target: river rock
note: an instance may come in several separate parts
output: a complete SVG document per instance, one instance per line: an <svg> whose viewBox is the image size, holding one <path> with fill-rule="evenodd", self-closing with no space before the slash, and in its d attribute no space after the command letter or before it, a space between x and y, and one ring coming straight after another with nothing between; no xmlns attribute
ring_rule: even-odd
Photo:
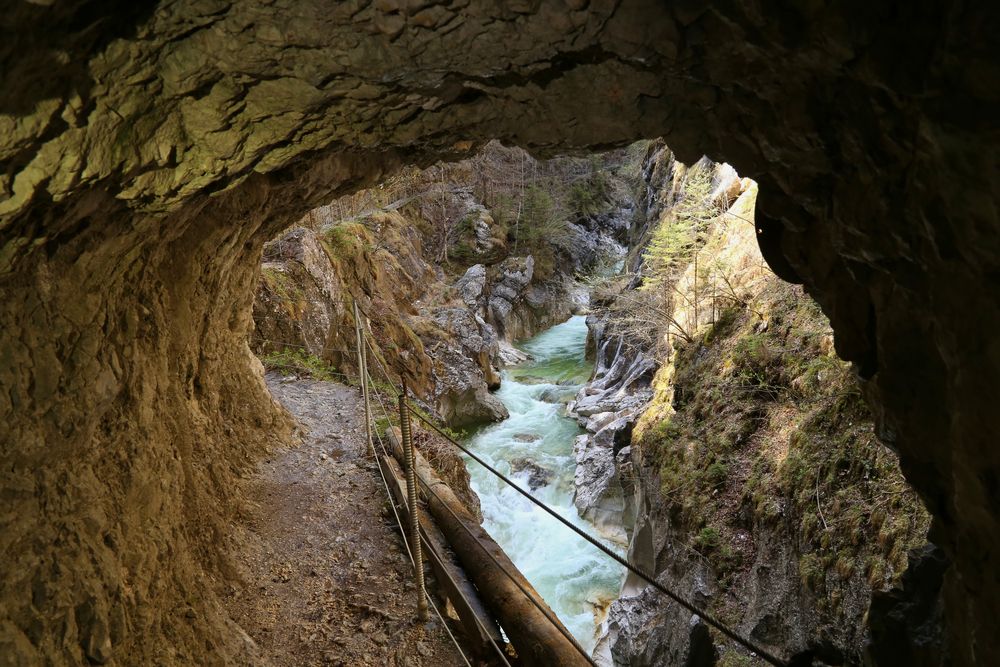
<svg viewBox="0 0 1000 667"><path fill-rule="evenodd" d="M558 387L552 387L544 390L539 396L539 400L548 403L557 403L568 404L572 399L574 395L565 389Z"/></svg>
<svg viewBox="0 0 1000 667"><path fill-rule="evenodd" d="M551 380L538 376L528 374L530 375L519 375L514 378L521 384L529 385L552 384Z"/></svg>
<svg viewBox="0 0 1000 667"><path fill-rule="evenodd" d="M499 346L498 357L501 363L506 366L514 366L525 362L531 359L530 355L516 348L510 342L500 339Z"/></svg>
<svg viewBox="0 0 1000 667"><path fill-rule="evenodd" d="M527 472L529 489L533 491L550 483L556 475L553 471L543 467L530 459L522 457L510 459L511 470L516 473Z"/></svg>
<svg viewBox="0 0 1000 667"><path fill-rule="evenodd" d="M537 441L541 439L541 436L535 434L527 433L514 434L513 439L518 442L528 443Z"/></svg>
<svg viewBox="0 0 1000 667"><path fill-rule="evenodd" d="M625 545L628 541L626 511L628 506L618 472L613 448L598 446L591 435L582 435L577 437L574 443L574 456L576 460L574 502L580 515L593 523L598 532L606 538Z"/></svg>
<svg viewBox="0 0 1000 667"><path fill-rule="evenodd" d="M505 419L509 414L501 401L489 392L490 376L484 373L484 367L490 369L488 352L481 346L478 353L470 354L475 349L477 337L469 331L469 338L463 339L472 347L466 347L451 341L442 341L435 347L433 356L436 384L435 388L438 410L445 421L452 427ZM471 319L472 315L467 311L461 311ZM482 343L481 337L477 339Z"/></svg>
<svg viewBox="0 0 1000 667"><path fill-rule="evenodd" d="M637 595L624 596L613 602L610 608L605 632L598 642L595 654L614 657L613 666L658 667L662 665L683 665L687 667L708 667L717 663L717 651L706 624L700 617L675 604L668 607L652 588L646 587ZM692 586L697 591L686 596L701 605L705 605L707 586L704 581L696 579Z"/></svg>
<svg viewBox="0 0 1000 667"><path fill-rule="evenodd" d="M502 402L490 393L485 385L458 387L452 382L450 387L439 399L439 410L443 418L449 425L458 426L464 426L480 423L501 421L510 415Z"/></svg>
<svg viewBox="0 0 1000 667"><path fill-rule="evenodd" d="M616 355L610 366L602 366L599 361L595 374L595 378L578 393L575 410L582 423L586 424L586 419L602 412L621 412L627 410L634 411L647 404L652 395L649 385L656 368L655 362L641 353L633 355Z"/></svg>

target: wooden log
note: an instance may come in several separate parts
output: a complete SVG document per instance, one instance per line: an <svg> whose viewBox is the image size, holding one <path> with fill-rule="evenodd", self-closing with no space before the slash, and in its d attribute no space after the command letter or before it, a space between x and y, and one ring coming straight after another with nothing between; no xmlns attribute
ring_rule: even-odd
<svg viewBox="0 0 1000 667"><path fill-rule="evenodd" d="M439 586L456 611L469 639L478 638L481 644L478 651L485 656L492 655L493 648L489 645L495 643L502 647L505 642L492 616L486 609L475 588L462 569L455 563L447 546L447 541L430 516L422 510L417 514L427 550L425 555L433 570ZM394 458L379 455L378 460L388 481L397 505L403 513L407 514L405 481L401 467Z"/></svg>
<svg viewBox="0 0 1000 667"><path fill-rule="evenodd" d="M578 667L592 664L564 634L569 634L542 598L452 491L420 454L415 452L415 473L434 493L424 493L427 506L471 580L513 644L521 664L560 667ZM390 428L387 434L397 460L404 457L398 434ZM549 618L538 607L548 612Z"/></svg>

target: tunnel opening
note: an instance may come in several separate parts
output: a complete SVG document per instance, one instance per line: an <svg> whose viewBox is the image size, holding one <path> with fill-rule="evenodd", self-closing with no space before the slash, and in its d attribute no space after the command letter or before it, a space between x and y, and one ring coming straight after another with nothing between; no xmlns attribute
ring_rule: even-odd
<svg viewBox="0 0 1000 667"><path fill-rule="evenodd" d="M492 141L461 162L406 169L384 182L313 210L265 245L249 344L269 371L270 385L358 379L353 323L355 301L366 318L383 400L393 406L402 379L428 412L455 429L472 429L461 439L523 485L580 518L582 526L663 577L715 615L728 608L731 621L784 656L811 655L830 664L861 662L870 638L865 619L872 595L884 595L905 575L908 552L925 546L928 516L880 441L850 366L836 360L828 321L808 295L785 285L764 265L754 213L758 185L705 158L687 167L658 139L607 153L540 160ZM615 562L590 563L587 548L550 526L552 518L515 513L503 487L467 457L468 474L454 475L458 450L438 441L433 456L447 479L587 650L602 659L641 664L703 654L726 663L752 657L705 625L692 632L669 604L635 594ZM575 380L545 358L564 354L562 333L579 315L580 337L568 358L597 360ZM378 429L397 422L395 415L383 414Z"/></svg>

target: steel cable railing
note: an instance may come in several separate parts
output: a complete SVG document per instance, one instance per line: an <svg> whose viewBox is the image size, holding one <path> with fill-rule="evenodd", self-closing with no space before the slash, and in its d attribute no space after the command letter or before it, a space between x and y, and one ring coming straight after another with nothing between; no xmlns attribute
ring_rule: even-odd
<svg viewBox="0 0 1000 667"><path fill-rule="evenodd" d="M415 560L407 538L405 529L389 487L388 482L380 466L375 462L392 510L401 534L406 551L412 565L416 567ZM452 632L429 592L425 591L424 593L430 606L433 610L458 651L467 667L473 667L457 639ZM386 451L380 435L376 432L382 451ZM504 661L508 667L511 666Z"/></svg>
<svg viewBox="0 0 1000 667"><path fill-rule="evenodd" d="M658 581L651 575L634 565L570 522L508 478L460 443L407 402L406 406L418 419L506 484L544 511L566 526L603 553L650 585L658 592L704 620L709 625L731 640L777 667L786 667L786 663L749 639L743 637L707 612L701 609ZM381 369L388 385L398 392L384 366L372 352ZM584 652L585 657L592 662L591 657ZM509 578L511 575L501 568Z"/></svg>
<svg viewBox="0 0 1000 667"><path fill-rule="evenodd" d="M411 564L414 560L408 545L404 527L397 512L393 498L387 482L380 466L378 466L380 475L386 490L391 505L406 546L407 552L410 556ZM491 637L490 643L502 663L507 667L511 666L503 651L492 638L490 633L477 616L473 618L485 637ZM387 457L391 456L382 438L377 429L373 429L382 453ZM378 392L375 392L375 396L379 405L386 420L391 423L389 415L384 402ZM458 589L457 582L452 579L451 582L456 591ZM429 544L425 538L424 543L430 548ZM445 570L444 574L450 578L450 575ZM372 377L367 375L370 382Z"/></svg>

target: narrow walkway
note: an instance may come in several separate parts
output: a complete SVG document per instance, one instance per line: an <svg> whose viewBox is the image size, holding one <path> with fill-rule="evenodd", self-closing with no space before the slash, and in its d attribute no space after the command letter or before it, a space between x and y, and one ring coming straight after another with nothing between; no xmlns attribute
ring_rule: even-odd
<svg viewBox="0 0 1000 667"><path fill-rule="evenodd" d="M462 661L437 618L422 626L414 620L416 599L412 568L397 532L373 463L364 456L364 412L356 390L334 383L267 376L272 393L301 422L307 433L301 446L278 451L261 463L258 474L246 482L245 492L251 505L241 526L249 544L241 563L246 587L233 591L227 602L231 614L259 646L265 659L275 667L313 665L368 665L410 667L461 665Z"/></svg>

